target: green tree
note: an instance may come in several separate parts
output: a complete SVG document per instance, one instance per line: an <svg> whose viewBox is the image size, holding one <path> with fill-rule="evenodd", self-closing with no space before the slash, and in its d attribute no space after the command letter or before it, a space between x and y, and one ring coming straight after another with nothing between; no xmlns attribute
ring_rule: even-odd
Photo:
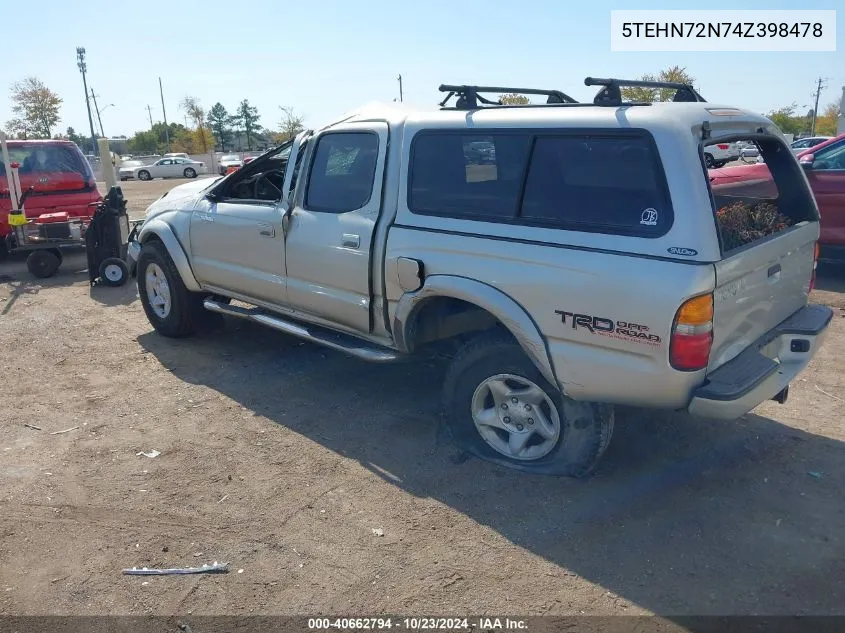
<svg viewBox="0 0 845 633"><path fill-rule="evenodd" d="M670 101L673 97L676 91L674 89L662 88L634 87L623 87L621 90L623 100L637 102L657 102ZM656 76L652 74L645 74L640 79L644 81L654 81L681 83L694 87L695 79L686 72L686 69L678 66L674 66L660 71Z"/></svg>
<svg viewBox="0 0 845 633"><path fill-rule="evenodd" d="M248 100L245 99L239 104L236 115L240 123L242 129L246 136L248 150L252 150L252 139L258 129L258 124L260 117L258 113L257 108L249 104Z"/></svg>
<svg viewBox="0 0 845 633"><path fill-rule="evenodd" d="M134 154L155 153L163 153L166 148L166 137L164 124L159 122L154 124L151 130L136 132L127 142L127 147L128 151ZM188 130L184 125L175 123L170 123L167 127L171 140L175 138L181 133Z"/></svg>
<svg viewBox="0 0 845 633"><path fill-rule="evenodd" d="M210 110L206 118L209 127L214 135L219 141L222 151L226 152L226 146L232 141L233 133L233 118L219 101Z"/></svg>
<svg viewBox="0 0 845 633"><path fill-rule="evenodd" d="M796 136L809 129L808 121L808 117L804 115L796 115L797 103L792 104L769 112L766 116L785 134L791 134Z"/></svg>
<svg viewBox="0 0 845 633"><path fill-rule="evenodd" d="M190 153L196 153L196 150L201 150L203 154L209 152L209 144L211 141L211 148L213 149L212 137L205 128L205 112L197 98L190 96L186 96L180 104L182 108L193 121L196 127L196 135L192 136L192 140L197 144L195 151Z"/></svg>
<svg viewBox="0 0 845 633"><path fill-rule="evenodd" d="M526 105L530 102L528 97L524 95L516 94L502 94L499 99L501 104L506 105Z"/></svg>
<svg viewBox="0 0 845 633"><path fill-rule="evenodd" d="M83 152L87 151L91 152L91 141L90 139L76 133L73 127L67 127L65 137L76 144Z"/></svg>
<svg viewBox="0 0 845 633"><path fill-rule="evenodd" d="M819 136L835 136L837 131L837 124L840 113L840 107L838 103L830 103L824 110L822 114L817 117L816 126L816 131Z"/></svg>
<svg viewBox="0 0 845 633"><path fill-rule="evenodd" d="M304 128L304 121L302 116L295 113L292 108L284 106L279 106L283 114L279 124L280 129L278 133L272 135L273 142L280 144L285 142L302 132Z"/></svg>
<svg viewBox="0 0 845 633"><path fill-rule="evenodd" d="M61 98L36 77L28 77L25 79L14 83L11 88L12 113L16 116L6 124L9 130L26 138L51 138L51 133L60 120L59 111L62 102Z"/></svg>

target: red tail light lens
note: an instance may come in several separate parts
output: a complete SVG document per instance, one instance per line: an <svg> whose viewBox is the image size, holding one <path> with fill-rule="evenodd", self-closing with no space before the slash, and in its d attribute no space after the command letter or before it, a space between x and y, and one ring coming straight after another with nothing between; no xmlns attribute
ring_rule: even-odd
<svg viewBox="0 0 845 633"><path fill-rule="evenodd" d="M717 147L722 150L726 150L729 149L729 145L727 144L717 144Z"/></svg>
<svg viewBox="0 0 845 633"><path fill-rule="evenodd" d="M670 345L670 364L675 369L683 371L696 371L704 368L708 365L713 339L713 298L712 294L692 298L684 303L677 312L674 323Z"/></svg>

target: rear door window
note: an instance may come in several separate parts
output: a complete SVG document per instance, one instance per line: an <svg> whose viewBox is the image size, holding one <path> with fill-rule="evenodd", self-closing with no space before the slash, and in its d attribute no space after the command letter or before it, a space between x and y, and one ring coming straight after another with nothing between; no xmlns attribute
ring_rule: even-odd
<svg viewBox="0 0 845 633"><path fill-rule="evenodd" d="M520 215L523 220L575 230L656 237L665 234L671 225L673 216L661 165L650 138L643 136L615 136L541 136L536 139L526 182Z"/></svg>

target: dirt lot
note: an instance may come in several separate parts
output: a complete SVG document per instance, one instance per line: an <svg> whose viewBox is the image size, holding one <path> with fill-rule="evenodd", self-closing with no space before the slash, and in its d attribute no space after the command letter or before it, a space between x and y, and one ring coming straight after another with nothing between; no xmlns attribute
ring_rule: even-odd
<svg viewBox="0 0 845 633"><path fill-rule="evenodd" d="M616 436L598 472L587 482L532 476L501 469L457 453L438 430L437 413L442 366L426 363L388 367L369 365L251 324L227 321L226 331L181 341L166 340L151 332L133 287L89 289L82 256L67 258L57 278L35 284L19 261L0 265L0 355L5 397L0 420L0 613L33 614L193 613L198 614L535 614L845 614L845 317L844 272L827 271L814 298L838 308L828 341L783 405L768 402L741 421L719 422L631 410L620 412ZM140 578L120 575L126 567L195 565L216 560L232 564L229 575ZM123 183L135 216L150 201L176 182Z"/></svg>

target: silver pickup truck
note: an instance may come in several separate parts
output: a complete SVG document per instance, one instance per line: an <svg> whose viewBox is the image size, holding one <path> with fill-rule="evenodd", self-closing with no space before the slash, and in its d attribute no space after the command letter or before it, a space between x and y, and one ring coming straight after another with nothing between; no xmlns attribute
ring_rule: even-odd
<svg viewBox="0 0 845 633"><path fill-rule="evenodd" d="M587 78L601 89L592 103L580 103L558 90L441 86L447 96L439 108L421 112L392 105L370 105L318 130L309 130L224 178L200 180L177 187L151 205L131 251L137 259L138 294L152 326L165 337L187 336L212 312L248 319L372 362L388 363L428 349L449 349L452 357L444 388L444 413L456 442L479 456L530 472L583 476L592 470L612 438L615 404L686 411L699 416L734 419L769 399L785 401L790 383L816 353L831 318L830 308L807 304L815 273L818 211L803 172L780 132L767 118L734 107L709 104L687 85L653 84L678 90L670 103L623 103L620 88L637 82ZM752 141L765 157L768 178L712 187L704 159L709 144ZM521 92L540 102L510 107L481 94Z"/></svg>

